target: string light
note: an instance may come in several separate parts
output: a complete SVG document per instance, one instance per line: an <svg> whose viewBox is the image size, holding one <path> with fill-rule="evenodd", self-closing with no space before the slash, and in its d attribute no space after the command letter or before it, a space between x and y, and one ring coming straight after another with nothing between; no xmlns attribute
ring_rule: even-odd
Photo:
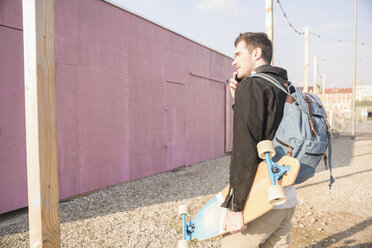
<svg viewBox="0 0 372 248"><path fill-rule="evenodd" d="M280 0L277 0L277 4L278 4L283 14L283 18L286 19L287 22L290 28L296 33L301 36L305 34L304 32L301 32L296 29L290 21L286 13L285 12L281 3ZM317 37L318 38L331 40L336 41L339 43L352 43L354 42L348 41L343 41L343 40L330 37L318 34L313 32L309 32L309 35L312 35ZM372 45L372 43L368 43L362 42L360 43L358 43L362 46L368 45Z"/></svg>

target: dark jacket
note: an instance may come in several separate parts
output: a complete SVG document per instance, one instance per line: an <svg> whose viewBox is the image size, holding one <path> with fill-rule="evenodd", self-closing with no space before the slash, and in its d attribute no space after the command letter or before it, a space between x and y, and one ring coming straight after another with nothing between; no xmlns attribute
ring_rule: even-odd
<svg viewBox="0 0 372 248"><path fill-rule="evenodd" d="M235 93L235 103L233 106L234 113L233 126L233 143L230 166L230 186L229 193L222 206L233 211L242 211L251 188L256 171L260 160L257 153L256 145L263 140L272 140L283 116L283 111L286 98L286 94L266 80L259 78L247 77L238 84ZM287 81L287 73L284 69L266 64L255 69L255 72L259 72L267 74L275 78L284 85Z"/></svg>

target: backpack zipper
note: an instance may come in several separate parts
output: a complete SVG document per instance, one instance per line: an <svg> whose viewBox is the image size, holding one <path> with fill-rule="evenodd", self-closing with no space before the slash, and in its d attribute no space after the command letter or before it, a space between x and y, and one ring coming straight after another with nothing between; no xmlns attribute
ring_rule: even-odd
<svg viewBox="0 0 372 248"><path fill-rule="evenodd" d="M305 155L314 156L323 156L324 154L325 153L319 154L313 153L305 152Z"/></svg>
<svg viewBox="0 0 372 248"><path fill-rule="evenodd" d="M289 145L277 138L276 137L277 142L282 145L288 148L287 154L288 156L292 156L292 152L294 149L293 147Z"/></svg>

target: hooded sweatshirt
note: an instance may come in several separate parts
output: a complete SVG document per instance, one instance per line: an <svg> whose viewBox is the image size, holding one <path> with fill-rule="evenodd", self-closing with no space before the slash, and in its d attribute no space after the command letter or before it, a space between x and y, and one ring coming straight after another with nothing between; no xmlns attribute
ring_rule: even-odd
<svg viewBox="0 0 372 248"><path fill-rule="evenodd" d="M263 140L272 140L281 121L283 114L284 106L286 98L286 94L271 83L264 79L255 77L245 77L237 86L235 93L235 103L233 106L234 113L233 126L233 143L230 166L230 179L229 192L222 206L233 211L242 211L251 188L258 166L260 159L258 156L256 145ZM287 73L284 69L267 65L263 65L255 69L252 73L264 73L275 78L283 85L287 82Z"/></svg>

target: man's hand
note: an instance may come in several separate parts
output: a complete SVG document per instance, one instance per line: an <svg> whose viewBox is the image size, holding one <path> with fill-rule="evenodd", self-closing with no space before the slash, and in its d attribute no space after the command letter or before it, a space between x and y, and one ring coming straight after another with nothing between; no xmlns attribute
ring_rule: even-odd
<svg viewBox="0 0 372 248"><path fill-rule="evenodd" d="M247 228L245 224L244 226L243 219L243 213L241 212L234 212L227 209L226 215L224 220L223 229L226 230L231 233L237 233L242 231L246 229Z"/></svg>
<svg viewBox="0 0 372 248"><path fill-rule="evenodd" d="M233 74L233 78L230 79L230 91L233 98L235 98L235 91L238 84L238 83L235 79L236 74L237 76L237 72L234 72Z"/></svg>

